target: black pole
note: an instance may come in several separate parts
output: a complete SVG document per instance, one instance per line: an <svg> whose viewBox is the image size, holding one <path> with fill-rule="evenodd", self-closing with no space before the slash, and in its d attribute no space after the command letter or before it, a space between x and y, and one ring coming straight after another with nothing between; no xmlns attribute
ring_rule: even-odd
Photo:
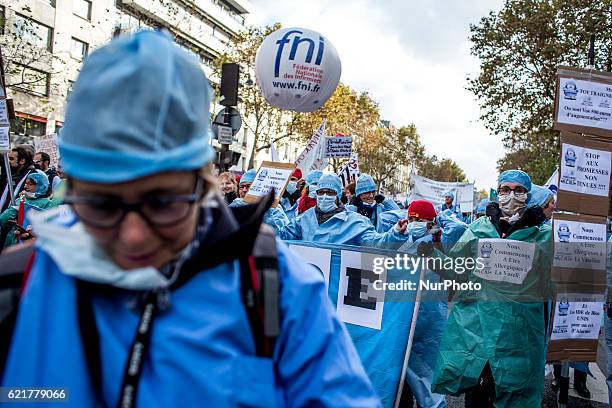
<svg viewBox="0 0 612 408"><path fill-rule="evenodd" d="M593 68L595 68L595 35L591 34L590 38L590 42L588 56L588 65Z"/></svg>

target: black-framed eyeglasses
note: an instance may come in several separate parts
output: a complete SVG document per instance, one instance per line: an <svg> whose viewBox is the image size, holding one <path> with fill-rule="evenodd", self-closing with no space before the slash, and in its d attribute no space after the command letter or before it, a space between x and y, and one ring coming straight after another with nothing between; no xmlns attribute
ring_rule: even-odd
<svg viewBox="0 0 612 408"><path fill-rule="evenodd" d="M118 227L129 212L135 211L151 226L160 228L172 226L185 220L189 215L193 204L201 200L203 193L203 181L202 177L197 177L193 194L183 195L151 196L132 203L127 203L117 197L90 197L75 195L69 195L64 198L64 202L71 205L74 212L84 224L95 228L110 229Z"/></svg>
<svg viewBox="0 0 612 408"><path fill-rule="evenodd" d="M514 188L513 189L507 186L503 186L498 188L497 193L498 191L498 195L508 195L512 191L516 194L525 194L527 193L527 189L521 186L518 186Z"/></svg>

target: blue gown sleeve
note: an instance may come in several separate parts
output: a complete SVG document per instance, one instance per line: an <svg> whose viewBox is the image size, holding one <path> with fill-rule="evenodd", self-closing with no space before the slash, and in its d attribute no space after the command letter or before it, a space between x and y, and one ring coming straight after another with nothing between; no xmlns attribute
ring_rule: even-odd
<svg viewBox="0 0 612 408"><path fill-rule="evenodd" d="M350 338L344 326L338 319L328 296L324 280L321 275L306 268L286 247L283 243L278 242L279 252L279 263L282 285L280 302L282 317L281 334L277 340L274 357L288 406L347 407L381 407L380 403L366 374Z"/></svg>
<svg viewBox="0 0 612 408"><path fill-rule="evenodd" d="M301 217L299 216L293 218L280 228L276 232L277 236L284 240L302 240L302 230L300 222Z"/></svg>
<svg viewBox="0 0 612 408"><path fill-rule="evenodd" d="M390 198L385 198L385 199L382 204L384 211L398 210L400 209L398 205Z"/></svg>

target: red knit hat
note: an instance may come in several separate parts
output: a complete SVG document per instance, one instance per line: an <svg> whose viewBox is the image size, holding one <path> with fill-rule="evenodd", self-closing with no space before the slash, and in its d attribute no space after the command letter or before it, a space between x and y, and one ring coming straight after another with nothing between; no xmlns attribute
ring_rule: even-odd
<svg viewBox="0 0 612 408"><path fill-rule="evenodd" d="M408 217L414 217L419 219L423 219L433 221L437 214L432 203L428 201L424 200L416 200L412 201L408 208Z"/></svg>
<svg viewBox="0 0 612 408"><path fill-rule="evenodd" d="M302 171L298 168L296 168L293 172L291 176L291 177L295 177L299 179L302 179Z"/></svg>

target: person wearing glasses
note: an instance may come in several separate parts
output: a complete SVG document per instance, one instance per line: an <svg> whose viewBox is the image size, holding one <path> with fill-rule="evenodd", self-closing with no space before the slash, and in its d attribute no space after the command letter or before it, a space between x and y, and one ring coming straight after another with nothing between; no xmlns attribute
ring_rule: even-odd
<svg viewBox="0 0 612 408"><path fill-rule="evenodd" d="M0 214L0 229L7 234L3 247L5 249L17 244L21 240L31 239L31 235L26 231L28 226L24 224L26 215L32 211L43 211L48 210L56 206L47 196L48 178L42 171L33 171L27 177L24 183L24 188L20 195L20 198L16 206L11 206ZM23 206L23 219L19 220L19 208Z"/></svg>
<svg viewBox="0 0 612 408"><path fill-rule="evenodd" d="M377 246L404 242L409 238L405 234L408 220L398 220L394 227L384 233L377 233L370 221L361 215L353 211L348 211L340 202L343 187L340 177L335 174L324 174L318 181L316 187L316 206L307 210L279 230L280 237L286 240L299 240L330 243L369 246Z"/></svg>
<svg viewBox="0 0 612 408"><path fill-rule="evenodd" d="M473 222L450 251L449 257L478 260L484 263L487 257L493 257L489 267L470 268L460 274L449 268L437 270L443 277L481 285L479 289L460 291L455 297L439 349L432 390L437 393L455 395L465 393L465 407L540 407L543 396L547 315L546 310L551 291L550 284L551 251L552 233L541 206L528 207L532 183L528 174L519 170L509 170L500 174L497 188L499 203L493 202L488 204L485 217L479 218ZM520 269L520 276L510 266L517 265L521 258L532 259ZM484 238L494 240L481 242Z"/></svg>
<svg viewBox="0 0 612 408"><path fill-rule="evenodd" d="M258 354L259 337L250 328L246 307L254 298L243 296L245 262L250 271L252 239L261 237L258 218L266 205L256 206L254 227L237 219L223 202L207 169L215 151L210 144L210 106L212 91L197 59L174 43L169 34L157 31L143 31L131 36L121 36L87 57L71 95L60 139L60 151L69 185L65 201L73 210L63 214L46 214L31 221L38 238L35 258L22 298L1 386L16 388L36 386L64 390L68 397L57 404L68 407L198 407L344 406L379 407L379 403L351 341L331 305L323 279L315 275L278 240L273 239L277 270L277 295L278 308L277 335L267 357Z"/></svg>

